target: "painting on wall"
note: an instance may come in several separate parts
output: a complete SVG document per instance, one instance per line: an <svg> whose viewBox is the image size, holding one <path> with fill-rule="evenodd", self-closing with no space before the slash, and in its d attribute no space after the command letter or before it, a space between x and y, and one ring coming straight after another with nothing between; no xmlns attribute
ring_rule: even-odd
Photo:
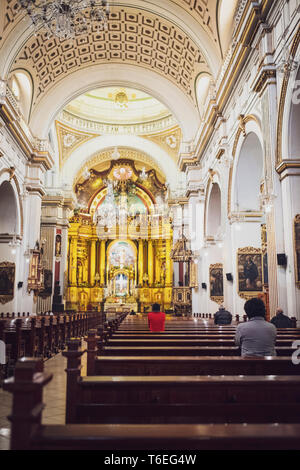
<svg viewBox="0 0 300 470"><path fill-rule="evenodd" d="M224 301L223 275L223 265L220 263L216 263L218 264L214 264L210 265L209 270L210 293L210 299L220 304Z"/></svg>
<svg viewBox="0 0 300 470"><path fill-rule="evenodd" d="M15 264L8 262L2 262L0 265L0 303L4 304L12 300L14 296L15 271Z"/></svg>
<svg viewBox="0 0 300 470"><path fill-rule="evenodd" d="M258 248L250 247L246 247L244 248L240 248L237 253L238 286L238 291L239 295L243 298L248 299L252 297L257 296L258 293L263 291L263 269L262 250Z"/></svg>
<svg viewBox="0 0 300 470"><path fill-rule="evenodd" d="M297 214L294 220L294 242L295 256L295 269L296 283L298 288L300 288L300 214Z"/></svg>

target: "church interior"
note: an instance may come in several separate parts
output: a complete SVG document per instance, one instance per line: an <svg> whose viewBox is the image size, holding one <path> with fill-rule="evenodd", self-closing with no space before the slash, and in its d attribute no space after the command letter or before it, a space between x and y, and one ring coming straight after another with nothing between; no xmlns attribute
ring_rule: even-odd
<svg viewBox="0 0 300 470"><path fill-rule="evenodd" d="M300 449L299 391L300 285L300 0L91 0L0 0L0 449L54 450L203 449ZM276 356L243 359L233 337L240 323L247 323L244 303L257 297L264 302L266 322L271 322L279 308L290 320L292 328L277 328ZM166 315L166 333L148 333L148 314L156 303ZM224 307L232 316L232 324L219 327L214 323L214 314Z"/></svg>

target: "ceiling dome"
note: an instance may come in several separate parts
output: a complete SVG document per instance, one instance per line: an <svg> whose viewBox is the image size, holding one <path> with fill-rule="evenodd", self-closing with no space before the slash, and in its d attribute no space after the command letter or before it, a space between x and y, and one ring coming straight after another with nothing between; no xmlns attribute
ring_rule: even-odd
<svg viewBox="0 0 300 470"><path fill-rule="evenodd" d="M83 119L109 124L126 125L157 121L171 116L170 111L161 103L156 99L141 91L129 88L113 87L103 87L81 95L69 103L65 108L66 112Z"/></svg>

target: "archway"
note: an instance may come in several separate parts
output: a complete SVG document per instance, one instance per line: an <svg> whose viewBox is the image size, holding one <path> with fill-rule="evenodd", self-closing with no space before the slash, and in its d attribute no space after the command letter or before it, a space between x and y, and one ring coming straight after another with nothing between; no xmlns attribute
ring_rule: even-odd
<svg viewBox="0 0 300 470"><path fill-rule="evenodd" d="M6 304L12 301L15 295L15 281L16 273L17 247L19 243L16 237L18 233L19 226L18 219L18 209L14 189L9 181L3 181L0 187L0 304Z"/></svg>
<svg viewBox="0 0 300 470"><path fill-rule="evenodd" d="M233 206L235 211L240 212L260 211L260 186L262 181L263 171L263 150L259 139L254 132L250 132L246 137L242 145L238 159L236 170L234 186L234 197Z"/></svg>
<svg viewBox="0 0 300 470"><path fill-rule="evenodd" d="M289 140L288 145L289 149L288 154L288 158L295 159L299 159L300 155L300 135L299 131L300 125L300 108L299 104L300 100L300 94L299 90L295 87L292 97L289 120L288 136ZM297 74L295 80L295 84L300 83L300 67Z"/></svg>
<svg viewBox="0 0 300 470"><path fill-rule="evenodd" d="M206 237L217 239L220 233L221 225L221 191L218 183L213 183L209 196L209 201L207 207L207 214Z"/></svg>
<svg viewBox="0 0 300 470"><path fill-rule="evenodd" d="M17 220L18 213L17 204L15 195L13 187L9 181L4 181L0 187L0 235L15 235L18 231L18 218Z"/></svg>

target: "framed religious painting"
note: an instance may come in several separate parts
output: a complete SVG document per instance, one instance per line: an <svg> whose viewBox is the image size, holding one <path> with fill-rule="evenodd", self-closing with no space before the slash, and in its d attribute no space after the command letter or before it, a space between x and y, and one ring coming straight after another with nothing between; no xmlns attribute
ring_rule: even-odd
<svg viewBox="0 0 300 470"><path fill-rule="evenodd" d="M248 247L238 249L237 256L237 263L238 285L238 293L241 298L248 299L256 296L263 291L263 257L261 248Z"/></svg>
<svg viewBox="0 0 300 470"><path fill-rule="evenodd" d="M8 262L2 262L0 265L0 303L4 304L12 300L14 296L15 271L15 264Z"/></svg>
<svg viewBox="0 0 300 470"><path fill-rule="evenodd" d="M216 302L220 304L223 303L224 299L223 276L223 265L220 263L216 263L218 264L214 264L210 265L209 270L210 293L210 296L211 300Z"/></svg>
<svg viewBox="0 0 300 470"><path fill-rule="evenodd" d="M299 289L300 287L300 214L297 214L294 220L294 246L295 266L295 272L296 284Z"/></svg>

